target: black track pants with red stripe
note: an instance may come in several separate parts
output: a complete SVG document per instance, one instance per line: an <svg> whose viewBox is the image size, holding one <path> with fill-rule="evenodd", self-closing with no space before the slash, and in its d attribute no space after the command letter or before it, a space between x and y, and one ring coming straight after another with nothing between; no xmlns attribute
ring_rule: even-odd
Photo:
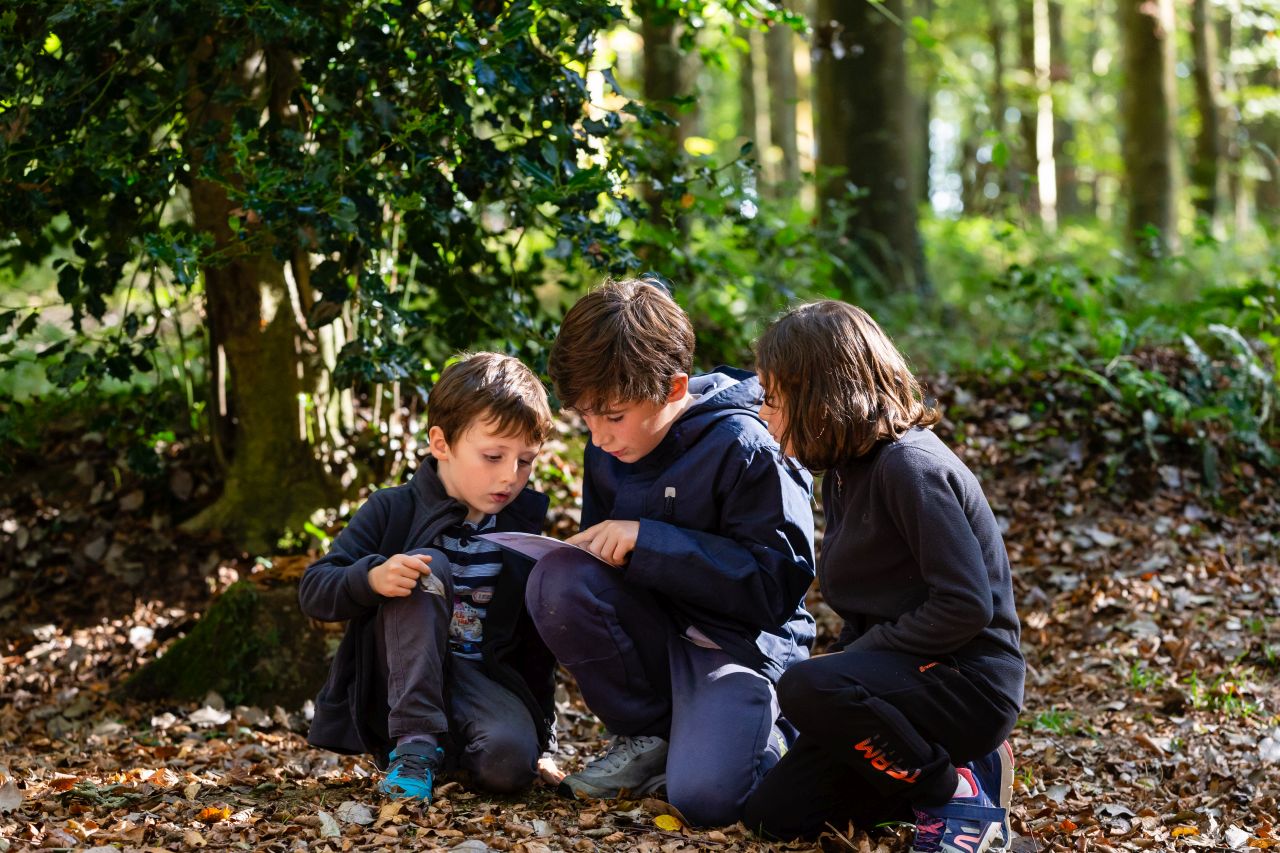
<svg viewBox="0 0 1280 853"><path fill-rule="evenodd" d="M812 835L831 825L843 830L848 821L865 828L886 820L912 820L910 807L941 804L952 798L957 782L956 767L992 752L1011 732L1019 708L990 688L979 670L950 658L933 659L891 651L842 651L806 660L787 669L777 687L782 713L801 733L797 742L765 778L745 805L744 821L749 828L781 839Z"/></svg>

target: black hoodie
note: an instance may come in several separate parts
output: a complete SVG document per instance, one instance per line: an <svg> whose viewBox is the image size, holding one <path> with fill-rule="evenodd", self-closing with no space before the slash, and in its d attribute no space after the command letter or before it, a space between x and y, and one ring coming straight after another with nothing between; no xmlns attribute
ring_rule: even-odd
<svg viewBox="0 0 1280 853"><path fill-rule="evenodd" d="M435 459L428 459L408 484L376 491L334 541L329 553L309 567L300 581L299 598L304 614L323 621L350 620L331 667L329 677L315 701L315 713L308 739L310 745L346 754L370 753L382 767L392 745L386 729L385 693L378 689L373 629L378 606L386 599L372 591L367 572L394 555L431 547L442 531L466 519L466 507L446 493L437 473ZM522 699L538 726L540 747L545 751L553 741L555 659L543 643L524 605L524 592L533 562L504 550L503 565L485 621L481 652L485 674ZM497 517L496 530L541 533L548 505L547 497L526 487Z"/></svg>

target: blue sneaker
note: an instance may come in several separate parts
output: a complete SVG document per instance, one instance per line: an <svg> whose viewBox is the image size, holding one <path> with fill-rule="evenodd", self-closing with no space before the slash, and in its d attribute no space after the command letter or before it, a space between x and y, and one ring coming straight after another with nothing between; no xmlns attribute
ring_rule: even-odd
<svg viewBox="0 0 1280 853"><path fill-rule="evenodd" d="M434 776L442 760L443 750L429 743L412 741L392 751L389 757L390 761L387 772L379 785L379 790L394 799L413 799L429 803L432 799Z"/></svg>
<svg viewBox="0 0 1280 853"><path fill-rule="evenodd" d="M972 785L977 794L970 797L954 797L944 805L915 809L916 833L911 853L983 853L991 848L997 839L1001 839L1006 815L1005 810L995 805L983 790L977 779L967 766L956 771Z"/></svg>
<svg viewBox="0 0 1280 853"><path fill-rule="evenodd" d="M1007 816L1011 804L1014 763L1012 749L1007 739L993 752L968 764L983 790L995 798L995 804L1006 811L1006 818L1002 825L1003 845L1009 844L1012 839Z"/></svg>

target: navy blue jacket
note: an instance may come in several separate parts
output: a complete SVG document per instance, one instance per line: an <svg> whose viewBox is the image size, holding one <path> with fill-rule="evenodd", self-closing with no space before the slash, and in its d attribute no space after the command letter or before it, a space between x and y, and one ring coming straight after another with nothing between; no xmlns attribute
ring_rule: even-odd
<svg viewBox="0 0 1280 853"><path fill-rule="evenodd" d="M331 667L329 677L316 699L308 741L314 746L346 754L370 753L381 766L392 746L386 730L385 692L377 685L374 628L377 609L386 599L372 591L367 572L393 555L430 547L442 531L466 519L466 507L446 494L436 472L434 458L423 463L408 484L375 491L334 541L329 553L307 568L300 582L299 597L304 614L323 621L350 620ZM541 749L549 748L554 724L554 658L542 641L524 605L524 592L533 562L504 550L503 565L486 617L481 652L485 674L521 698L538 726ZM541 532L549 501L547 497L526 487L496 518L498 531Z"/></svg>
<svg viewBox="0 0 1280 853"><path fill-rule="evenodd" d="M681 415L655 449L635 463L624 463L590 444L585 457L582 528L610 519L641 521L637 543L623 577L659 595L682 629L694 625L738 661L776 680L791 663L807 658L815 636L815 623L802 604L814 576L812 479L806 471L785 458L757 413L763 394L754 373L723 367L690 379L690 391L701 398Z"/></svg>

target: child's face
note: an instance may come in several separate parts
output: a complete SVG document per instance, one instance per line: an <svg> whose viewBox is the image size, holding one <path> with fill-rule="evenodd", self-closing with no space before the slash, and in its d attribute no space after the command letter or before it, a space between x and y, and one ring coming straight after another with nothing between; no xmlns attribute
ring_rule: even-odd
<svg viewBox="0 0 1280 853"><path fill-rule="evenodd" d="M438 461L438 473L447 493L468 508L467 521L477 522L487 515L500 511L516 497L527 483L540 446L523 437L496 433L493 421L477 420L451 442L446 441L442 429L433 426L429 432L429 443L432 454Z"/></svg>
<svg viewBox="0 0 1280 853"><path fill-rule="evenodd" d="M765 421L770 435L782 446L782 437L786 430L788 424L785 413L783 400L777 388L770 383L765 376L761 375L759 380L764 391L764 399L759 410L760 417ZM793 455L790 447L782 447L784 455Z"/></svg>
<svg viewBox="0 0 1280 853"><path fill-rule="evenodd" d="M612 404L598 411L580 411L590 432L593 443L622 462L633 463L643 458L658 446L690 400L687 389L688 377L684 374L677 374L667 401L663 403L646 400Z"/></svg>

